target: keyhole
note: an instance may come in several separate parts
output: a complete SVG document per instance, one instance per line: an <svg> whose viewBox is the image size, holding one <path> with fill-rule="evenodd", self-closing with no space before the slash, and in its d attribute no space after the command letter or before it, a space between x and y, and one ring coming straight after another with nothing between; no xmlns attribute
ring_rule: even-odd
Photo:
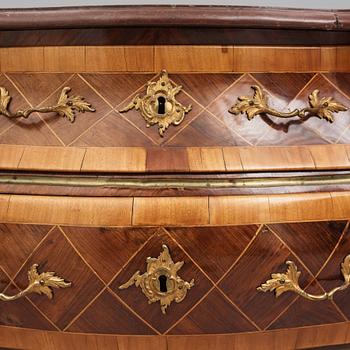
<svg viewBox="0 0 350 350"><path fill-rule="evenodd" d="M160 291L166 293L167 291L167 277L165 275L161 275L157 278L159 279L159 283Z"/></svg>
<svg viewBox="0 0 350 350"><path fill-rule="evenodd" d="M158 102L158 114L165 114L165 107L166 99L162 96L160 96L157 98Z"/></svg>

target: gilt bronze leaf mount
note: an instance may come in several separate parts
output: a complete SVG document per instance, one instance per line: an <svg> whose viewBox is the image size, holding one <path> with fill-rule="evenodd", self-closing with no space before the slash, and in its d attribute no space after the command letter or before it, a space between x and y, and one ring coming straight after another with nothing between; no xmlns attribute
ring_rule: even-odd
<svg viewBox="0 0 350 350"><path fill-rule="evenodd" d="M28 118L31 114L35 112L42 113L49 113L53 112L57 114L62 117L66 117L72 124L75 120L75 116L76 112L80 112L84 113L86 111L94 112L95 111L88 102L84 101L84 97L78 96L69 96L68 94L72 88L68 87L64 87L61 92L56 104L52 106L28 108L23 110L19 110L15 112L10 112L8 109L11 98L8 91L4 87L0 87L0 114L5 116L8 118Z"/></svg>
<svg viewBox="0 0 350 350"><path fill-rule="evenodd" d="M7 295L0 292L0 301L12 301L20 298L32 293L35 293L40 295L42 294L46 295L51 300L53 296L53 288L67 288L71 286L71 283L66 281L62 278L56 275L55 272L48 272L38 273L38 264L33 264L28 272L28 280L29 284L25 289L14 295Z"/></svg>
<svg viewBox="0 0 350 350"><path fill-rule="evenodd" d="M335 293L344 290L348 288L350 284L350 255L347 255L344 260L341 264L341 271L344 281L340 286L334 288L328 292L322 294L316 295L308 293L300 287L299 282L299 278L301 274L297 267L293 261L287 261L286 264L288 267L285 273L272 273L271 278L261 285L257 290L263 292L274 291L277 298L282 294L286 292L293 292L309 300L316 301L328 300L332 300Z"/></svg>
<svg viewBox="0 0 350 350"><path fill-rule="evenodd" d="M163 137L165 132L171 124L175 126L179 125L184 120L185 114L189 112L193 107L190 105L186 107L176 100L176 95L182 90L182 86L173 84L169 79L168 74L164 69L160 75L159 79L156 81L149 81L147 84L147 94L142 97L139 95L135 96L131 102L124 108L118 111L124 113L134 109L141 112L140 113L146 122L146 126L149 127L152 125L158 124L158 131L160 136Z"/></svg>
<svg viewBox="0 0 350 350"><path fill-rule="evenodd" d="M309 117L317 117L332 123L334 120L334 114L343 111L347 111L347 107L333 99L333 97L319 97L319 90L314 90L309 96L309 106L301 109L296 109L290 112L281 112L269 107L268 100L266 95L259 86L252 86L254 93L252 97L243 96L239 97L237 102L229 110L229 112L235 115L246 113L248 120L252 120L256 115L269 115L280 118L287 118L298 117L302 119Z"/></svg>
<svg viewBox="0 0 350 350"><path fill-rule="evenodd" d="M176 273L180 270L184 263L183 261L174 263L172 259L168 248L166 245L162 245L163 250L157 258L147 257L147 271L141 275L139 270L125 283L120 286L119 289L126 289L135 284L136 287L140 287L142 291L147 298L149 304L159 301L160 303L162 313L165 314L168 306L174 301L178 303L182 301L186 297L187 293L194 285L194 280L187 282L180 278Z"/></svg>

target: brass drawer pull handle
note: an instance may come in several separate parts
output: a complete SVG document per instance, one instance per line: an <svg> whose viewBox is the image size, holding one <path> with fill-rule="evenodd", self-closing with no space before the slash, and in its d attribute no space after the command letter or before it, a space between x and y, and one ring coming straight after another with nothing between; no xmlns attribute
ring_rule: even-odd
<svg viewBox="0 0 350 350"><path fill-rule="evenodd" d="M186 114L191 110L192 106L185 107L176 100L176 95L182 90L182 86L174 84L168 79L168 73L163 69L160 76L157 81L149 81L147 84L147 93L142 98L138 95L134 97L132 101L124 108L118 111L123 113L133 109L138 110L147 123L146 126L149 127L154 124L158 124L158 131L160 136L163 137L164 133L171 124L178 125L182 122Z"/></svg>
<svg viewBox="0 0 350 350"><path fill-rule="evenodd" d="M263 292L271 291L275 291L276 298L282 294L282 293L290 291L296 293L305 298L313 301L332 300L335 293L339 291L345 290L350 284L350 255L348 255L341 264L341 272L344 279L344 283L328 292L323 293L325 294L316 295L305 292L299 285L299 279L301 272L297 270L295 263L291 261L287 261L286 263L288 266L286 273L274 273L270 275L272 279L268 280L256 289Z"/></svg>
<svg viewBox="0 0 350 350"><path fill-rule="evenodd" d="M141 275L139 271L136 271L134 275L125 283L120 286L119 289L125 289L135 284L136 287L141 287L142 291L148 299L149 304L159 301L160 303L162 313L165 314L168 306L174 301L178 303L185 299L188 290L189 290L194 286L194 282L193 278L190 282L183 281L177 274L183 265L183 261L174 263L170 255L168 247L166 245L162 245L163 250L157 258L147 257L147 271Z"/></svg>
<svg viewBox="0 0 350 350"><path fill-rule="evenodd" d="M309 106L302 109L295 109L294 111L287 113L280 112L268 106L267 96L264 93L259 86L252 86L254 93L253 97L245 97L247 96L238 97L238 102L230 108L229 112L235 115L246 113L248 120L252 119L256 116L261 114L270 115L281 118L293 118L291 117L307 118L315 116L321 119L324 119L329 122L333 122L334 120L333 114L342 111L347 111L347 107L336 101L331 97L326 97L318 98L319 90L314 90L309 96Z"/></svg>
<svg viewBox="0 0 350 350"><path fill-rule="evenodd" d="M23 110L19 110L13 113L8 110L9 102L10 104L11 97L8 92L4 87L0 87L0 114L5 116L9 118L28 118L30 114L34 112L45 113L56 112L60 117L65 117L72 123L75 121L75 112L83 112L88 111L93 112L95 111L88 102L84 101L84 98L80 96L73 96L69 97L68 92L72 89L69 87L64 87L62 90L57 102L55 106L43 107L30 108Z"/></svg>
<svg viewBox="0 0 350 350"><path fill-rule="evenodd" d="M51 300L53 296L52 288L66 288L71 286L71 283L66 281L60 277L55 275L55 272L44 272L39 274L37 270L38 265L34 263L28 272L28 277L29 283L27 288L15 295L10 296L0 293L0 301L12 301L18 299L27 295L31 293L44 294Z"/></svg>

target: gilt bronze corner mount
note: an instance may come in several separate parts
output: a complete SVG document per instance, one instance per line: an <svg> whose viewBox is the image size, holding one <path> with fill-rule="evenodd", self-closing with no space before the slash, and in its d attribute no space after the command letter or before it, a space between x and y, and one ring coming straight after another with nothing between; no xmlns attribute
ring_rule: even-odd
<svg viewBox="0 0 350 350"><path fill-rule="evenodd" d="M182 122L186 114L191 110L192 106L190 105L186 107L176 100L176 95L182 90L182 86L174 84L169 80L168 74L164 69L160 75L159 79L156 81L149 81L147 84L147 93L142 98L138 95L134 97L132 101L124 108L118 111L123 113L135 108L135 110L140 111L141 115L146 120L146 126L149 127L152 125L158 124L158 131L160 136L163 137L164 133L171 124L178 125Z"/></svg>
<svg viewBox="0 0 350 350"><path fill-rule="evenodd" d="M319 97L319 90L314 90L309 96L309 106L301 109L297 109L286 113L278 111L268 106L268 101L266 95L259 86L253 86L251 87L254 91L253 97L242 96L238 97L238 101L229 110L229 112L235 115L246 113L246 115L249 121L258 115L269 115L280 118L288 118L297 117L301 118L312 117L314 116L332 123L334 119L333 113L343 111L347 111L347 107L333 99L333 97Z"/></svg>
<svg viewBox="0 0 350 350"><path fill-rule="evenodd" d="M160 303L162 313L165 314L168 306L174 301L178 303L182 301L186 297L187 293L194 285L194 280L187 282L180 278L176 273L180 270L184 263L183 261L174 263L166 245L162 245L163 250L157 258L147 257L147 271L141 275L139 271L136 271L134 275L125 283L120 286L119 289L126 289L135 284L136 287L140 287L147 298L149 304L159 301Z"/></svg>
<svg viewBox="0 0 350 350"><path fill-rule="evenodd" d="M46 107L40 107L28 108L23 110L19 110L15 112L10 112L8 109L11 98L8 91L4 87L0 87L0 114L5 116L8 118L28 118L30 114L35 112L42 113L48 113L52 112L57 113L60 117L65 117L72 123L75 121L75 112L83 112L88 111L93 112L95 111L88 102L84 101L84 98L80 96L69 96L68 94L71 89L70 87L64 87L61 92L57 102L55 105Z"/></svg>
<svg viewBox="0 0 350 350"><path fill-rule="evenodd" d="M20 298L32 293L36 293L40 295L45 294L51 300L53 296L52 288L66 288L71 286L71 283L66 281L60 277L55 275L55 272L44 272L39 274L37 269L38 265L34 263L28 272L28 278L29 284L25 289L14 295L7 295L0 292L0 301L12 301Z"/></svg>
<svg viewBox="0 0 350 350"><path fill-rule="evenodd" d="M287 292L293 292L309 300L316 301L328 300L332 300L336 292L344 290L348 288L350 284L350 255L347 255L341 265L341 271L344 281L340 286L334 288L328 292L322 294L316 295L308 293L300 287L299 283L299 279L301 272L297 268L294 262L288 260L286 263L288 267L286 273L272 273L271 278L256 289L263 292L274 291L276 297L279 297L282 293Z"/></svg>

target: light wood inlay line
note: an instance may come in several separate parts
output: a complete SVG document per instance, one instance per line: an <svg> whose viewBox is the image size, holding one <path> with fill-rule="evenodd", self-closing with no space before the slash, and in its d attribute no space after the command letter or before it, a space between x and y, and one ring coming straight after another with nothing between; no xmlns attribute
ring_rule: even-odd
<svg viewBox="0 0 350 350"><path fill-rule="evenodd" d="M57 331L61 331L59 327L43 312L40 309L29 297L30 296L25 296L24 298L43 316ZM5 270L1 268L1 269L5 274L7 278L8 278L10 282L9 283L4 290L4 292L6 291L8 287L12 284L14 286L20 291L21 289L16 283L15 281L15 277L13 278L10 277ZM48 235L45 235L45 239L46 237ZM39 246L41 243L40 241ZM51 231L52 230L48 231L51 232Z"/></svg>
<svg viewBox="0 0 350 350"><path fill-rule="evenodd" d="M148 322L143 318L132 308L121 298L109 287L107 285L107 290L120 302L130 311L136 316L149 327L157 334L160 335L162 334Z"/></svg>
<svg viewBox="0 0 350 350"><path fill-rule="evenodd" d="M12 279L12 280L16 280L17 277L22 269L33 255L39 248L43 242L44 242L47 237L57 226L52 226L39 242L30 253L27 257L14 275ZM7 291L8 286L2 291L5 292Z"/></svg>
<svg viewBox="0 0 350 350"><path fill-rule="evenodd" d="M270 225L266 225L269 229L278 240L295 256L298 261L296 261L296 265L302 265L305 270L310 274L312 278L310 282L306 285L304 289L307 290L309 286L316 282L317 287L324 293L326 292L322 286L317 279L317 275L320 273L313 274L311 270L307 266L295 251L278 235ZM286 308L265 327L265 330L269 329L269 327L275 323L282 315L286 313L289 308L301 297L297 296ZM347 321L347 318L334 301L335 300L331 300L331 302L337 311L344 320ZM338 240L336 247L338 246L344 234L345 230L344 229L342 234ZM328 261L335 250L334 248L326 260Z"/></svg>
<svg viewBox="0 0 350 350"><path fill-rule="evenodd" d="M40 113L36 113L40 119L46 126L54 136L59 142L62 146L65 146L64 142L61 139L48 123L47 123L43 117ZM13 85L32 109L34 107L32 104L25 95L20 88L13 79L12 79L9 77L10 76L5 74L6 77ZM20 119L12 126L21 122Z"/></svg>
<svg viewBox="0 0 350 350"><path fill-rule="evenodd" d="M261 229L262 229L263 225L261 225L241 253L233 263L223 275L219 278L217 282L213 281L212 279L192 257L186 250L166 229L167 228L162 228L167 234L170 238L172 240L178 245L192 262L210 281L219 292L242 314L257 330L261 330L261 328L235 304L231 299L227 297L225 293L220 289L219 284L224 278L238 262L251 245L257 236ZM174 324L163 334L167 334L188 315L198 306L213 289L212 288L189 310Z"/></svg>

